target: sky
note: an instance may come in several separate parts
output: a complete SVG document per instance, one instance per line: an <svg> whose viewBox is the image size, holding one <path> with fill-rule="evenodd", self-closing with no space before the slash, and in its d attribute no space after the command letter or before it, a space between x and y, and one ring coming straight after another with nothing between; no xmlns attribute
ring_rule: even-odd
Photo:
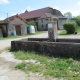
<svg viewBox="0 0 80 80"><path fill-rule="evenodd" d="M30 11L38 9L47 7L51 7L58 10L62 12L62 14L66 13L67 12L71 12L73 16L75 16L80 15L80 0L0 0L0 20L5 19L7 16L7 12L9 17L10 16L12 16L13 15L22 13L26 10Z"/></svg>

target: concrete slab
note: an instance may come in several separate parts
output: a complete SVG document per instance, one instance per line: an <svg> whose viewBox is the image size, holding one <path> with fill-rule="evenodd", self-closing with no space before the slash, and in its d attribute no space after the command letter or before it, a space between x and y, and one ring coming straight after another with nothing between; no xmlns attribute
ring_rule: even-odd
<svg viewBox="0 0 80 80"><path fill-rule="evenodd" d="M0 76L0 80L11 80L6 76Z"/></svg>

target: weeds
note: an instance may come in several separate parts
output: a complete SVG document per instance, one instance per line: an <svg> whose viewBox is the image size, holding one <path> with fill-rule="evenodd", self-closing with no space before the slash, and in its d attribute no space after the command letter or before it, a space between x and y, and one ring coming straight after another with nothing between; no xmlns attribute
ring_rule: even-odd
<svg viewBox="0 0 80 80"><path fill-rule="evenodd" d="M35 52L31 52L17 51L19 52L15 52L13 53L17 59L25 60L32 59L37 60L35 61L40 62L40 64L34 63L28 63L24 64L26 63L22 63L16 66L18 67L16 68L21 69L19 68L24 69L25 72L34 72L32 73L38 72L42 74L47 76L60 77L65 77L70 80L72 80L73 79L74 80L72 77L75 77L73 78L77 77L77 80L79 76L80 78L80 62L75 60L71 58L67 59L68 58L58 58L46 56L45 54L41 55Z"/></svg>
<svg viewBox="0 0 80 80"><path fill-rule="evenodd" d="M17 64L15 68L18 69L22 69L23 70L25 68L26 64L27 63L23 62L18 64Z"/></svg>

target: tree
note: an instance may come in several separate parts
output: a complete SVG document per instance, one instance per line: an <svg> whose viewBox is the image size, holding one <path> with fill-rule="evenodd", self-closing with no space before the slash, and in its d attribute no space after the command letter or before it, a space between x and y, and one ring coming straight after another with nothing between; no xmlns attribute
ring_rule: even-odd
<svg viewBox="0 0 80 80"><path fill-rule="evenodd" d="M29 21L28 25L31 25L36 26L36 23L32 20L30 21Z"/></svg>
<svg viewBox="0 0 80 80"><path fill-rule="evenodd" d="M71 12L67 12L63 14L65 15L64 16L67 18L72 18L72 16Z"/></svg>

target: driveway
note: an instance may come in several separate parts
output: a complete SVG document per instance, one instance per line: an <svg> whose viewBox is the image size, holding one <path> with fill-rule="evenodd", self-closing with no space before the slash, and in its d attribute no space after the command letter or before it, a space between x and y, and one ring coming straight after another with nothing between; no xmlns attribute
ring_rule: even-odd
<svg viewBox="0 0 80 80"><path fill-rule="evenodd" d="M48 34L46 30L44 33L36 35L28 36L29 37L24 37L13 39L4 40L0 40L0 50L1 50L11 45L11 41L16 40L18 40L26 38L47 38L48 36Z"/></svg>

